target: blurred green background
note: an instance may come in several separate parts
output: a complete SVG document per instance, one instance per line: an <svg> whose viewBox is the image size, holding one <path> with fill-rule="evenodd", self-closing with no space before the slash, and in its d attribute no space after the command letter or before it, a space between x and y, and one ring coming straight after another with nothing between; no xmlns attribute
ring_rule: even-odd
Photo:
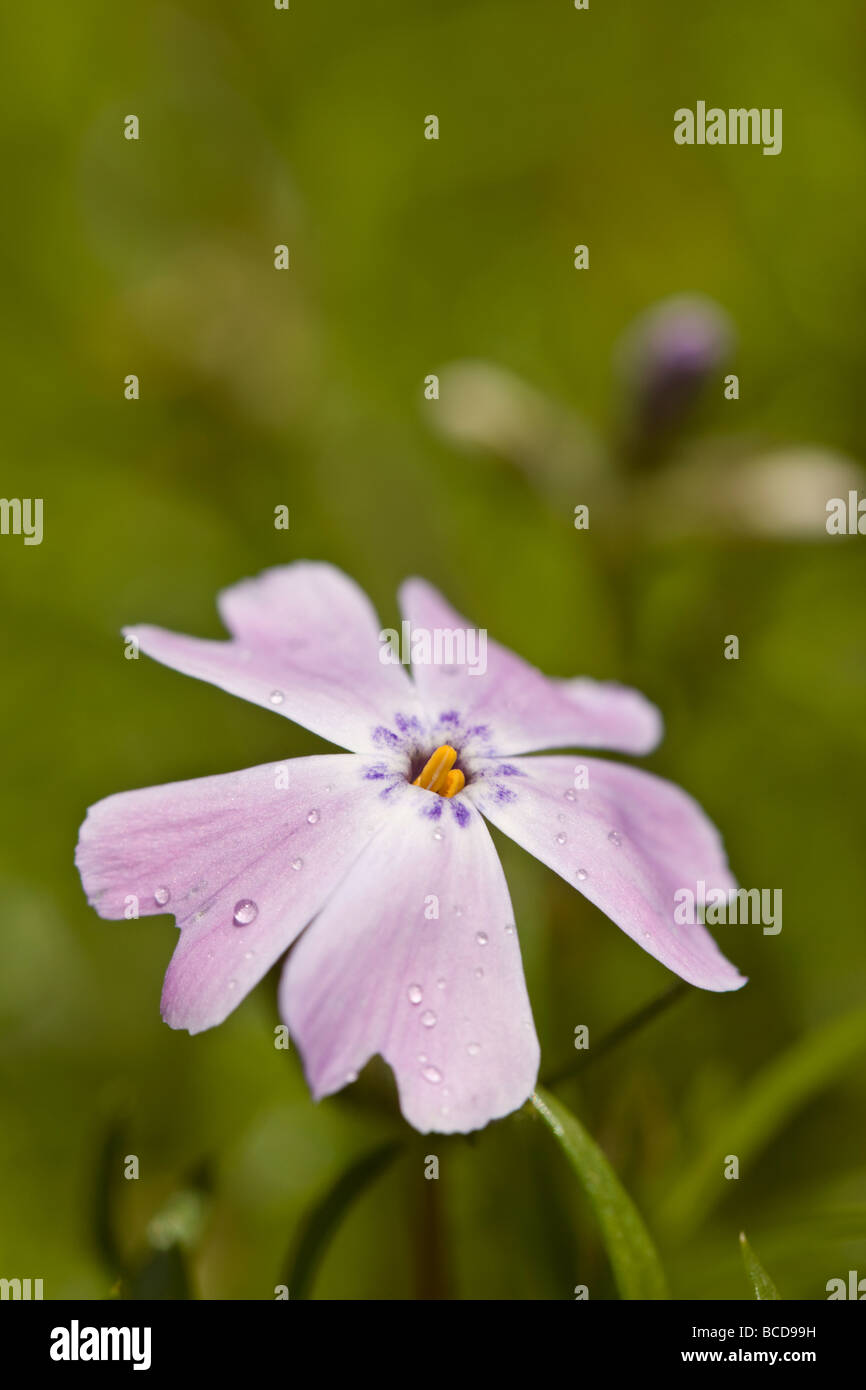
<svg viewBox="0 0 866 1390"><path fill-rule="evenodd" d="M3 681L0 1276L44 1278L46 1297L107 1297L115 1287L215 1298L272 1298L311 1211L354 1161L394 1137L400 1150L351 1205L315 1273L314 1297L569 1298L579 1282L597 1299L616 1295L594 1217L545 1127L523 1112L469 1139L414 1135L375 1076L316 1107L309 1098L296 1053L274 1051L275 983L267 979L223 1027L192 1039L161 1024L158 993L176 934L172 918L104 923L87 907L72 860L86 806L114 791L240 768L325 747L286 722L147 661L125 662L119 627L138 620L217 637L216 591L269 565L304 557L334 561L361 582L390 626L400 579L422 573L473 621L547 671L634 682L664 710L667 738L647 765L691 790L720 827L741 883L784 890L784 930L719 927L716 938L751 982L732 997L687 990L597 1058L572 1048L580 1022L596 1044L675 981L563 882L501 838L541 1045L543 1075L586 1063L555 1088L599 1140L648 1221L677 1297L749 1298L735 1238L744 1228L786 1297L824 1298L827 1279L866 1269L864 787L866 767L866 540L824 534L824 501L862 484L866 201L862 198L865 11L857 0L607 6L489 0L251 3L50 3L4 12L3 495L45 498L44 543L0 536ZM622 334L652 306L683 292L709 296L737 336L694 409L651 438L640 424L640 382L622 370ZM676 147L672 112L697 103L784 108L784 149ZM180 1211L184 1253L171 1246L170 1212ZM741 1154L740 1181L722 1179L727 1153ZM123 1180L122 1155L140 1156L140 1180ZM723 372L740 375L740 400L724 399ZM423 1181L426 1154L439 1155L440 1182ZM140 375L141 400L123 399L126 374ZM725 635L740 636L740 661L723 660ZM424 400L427 374L440 374L441 400ZM285 242L292 268L274 270L273 246ZM139 115L140 140L122 138L126 114ZM573 269L575 244L590 246L589 270ZM590 506L590 530L573 528L576 504ZM290 530L274 531L276 505L290 507ZM422 138L429 113L440 117L439 142Z"/></svg>

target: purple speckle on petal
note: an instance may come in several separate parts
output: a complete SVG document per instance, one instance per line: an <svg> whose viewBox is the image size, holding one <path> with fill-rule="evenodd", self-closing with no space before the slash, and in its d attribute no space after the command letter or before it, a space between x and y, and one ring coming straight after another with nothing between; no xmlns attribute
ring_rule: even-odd
<svg viewBox="0 0 866 1390"><path fill-rule="evenodd" d="M419 719L415 716L408 716L398 713L396 713L394 722L401 733L405 734L411 731L421 733L421 725Z"/></svg>
<svg viewBox="0 0 866 1390"><path fill-rule="evenodd" d="M378 726L374 729L372 737L375 744L380 747L396 748L401 745L401 739L391 730L383 726Z"/></svg>
<svg viewBox="0 0 866 1390"><path fill-rule="evenodd" d="M431 801L429 805L424 808L423 813L427 818L437 820L441 817L442 811L443 801L441 797L436 797L435 801Z"/></svg>
<svg viewBox="0 0 866 1390"><path fill-rule="evenodd" d="M510 802L516 800L516 793L511 789L496 783L494 790L494 798L497 803L501 804Z"/></svg>
<svg viewBox="0 0 866 1390"><path fill-rule="evenodd" d="M449 710L441 713L439 719L440 719L440 723L448 725L457 725L460 721L460 716L458 712L453 710Z"/></svg>
<svg viewBox="0 0 866 1390"><path fill-rule="evenodd" d="M470 814L468 806L463 802L455 799L451 799L450 804L454 818L460 827L465 827L470 818Z"/></svg>
<svg viewBox="0 0 866 1390"><path fill-rule="evenodd" d="M501 776L512 776L525 777L526 773L512 764L501 764L496 769L494 775Z"/></svg>

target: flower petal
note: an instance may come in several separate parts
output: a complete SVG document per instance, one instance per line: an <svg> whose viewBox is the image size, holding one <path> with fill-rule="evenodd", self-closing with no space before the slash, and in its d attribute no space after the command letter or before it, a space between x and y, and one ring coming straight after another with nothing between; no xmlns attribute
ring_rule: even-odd
<svg viewBox="0 0 866 1390"><path fill-rule="evenodd" d="M598 682L585 678L569 681L550 679L506 648L488 639L486 645L486 671L481 660L470 663L413 665L413 679L433 721L445 707L458 706L465 722L489 723L497 752L502 755L568 746L607 748L636 755L650 752L661 738L662 722L658 711L638 692L611 682ZM402 586L400 597L402 610L414 630L476 632L430 585L419 579L410 579Z"/></svg>
<svg viewBox="0 0 866 1390"><path fill-rule="evenodd" d="M417 701L405 668L380 661L379 621L368 599L354 582L330 564L300 562L267 570L220 593L219 612L234 641L218 641L193 638L148 625L125 629L125 635L136 638L142 651L166 665L277 712L342 747L367 752L374 748L373 731L400 713L407 717L416 712Z"/></svg>
<svg viewBox="0 0 866 1390"><path fill-rule="evenodd" d="M167 972L162 1000L163 1016L168 1025L195 1033L221 1022L256 984L318 910L377 829L383 813L382 803L364 776L364 759L338 754L265 765L240 772L117 794L91 806L81 831L76 859L88 899L102 917L117 919L129 915L174 914L182 932Z"/></svg>
<svg viewBox="0 0 866 1390"><path fill-rule="evenodd" d="M495 763L466 792L492 823L582 892L649 953L690 983L716 992L740 988L746 981L721 953L704 925L676 925L674 893L681 888L696 893L698 881L726 891L735 886L718 833L696 802L678 787L642 770L602 760L547 757L513 759L506 777L498 777ZM575 790L575 766L587 768L589 785Z"/></svg>
<svg viewBox="0 0 866 1390"><path fill-rule="evenodd" d="M343 1088L376 1052L394 1069L404 1116L419 1131L468 1132L512 1111L525 1102L535 1083L539 1056L506 882L490 836L480 816L460 798L460 813L432 794L407 785L393 817L384 826L288 957L280 990L281 1011L299 1044L312 1092L318 1098ZM438 820L424 813L442 806Z"/></svg>

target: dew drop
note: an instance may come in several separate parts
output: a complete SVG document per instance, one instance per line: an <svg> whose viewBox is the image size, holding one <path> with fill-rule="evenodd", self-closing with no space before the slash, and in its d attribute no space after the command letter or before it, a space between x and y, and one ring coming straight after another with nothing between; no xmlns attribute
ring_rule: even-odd
<svg viewBox="0 0 866 1390"><path fill-rule="evenodd" d="M474 973L475 977L479 979L483 977L484 973L483 968L479 967L476 967Z"/></svg>
<svg viewBox="0 0 866 1390"><path fill-rule="evenodd" d="M505 927L506 934L514 934L515 930L515 924L511 923L507 923Z"/></svg>
<svg viewBox="0 0 866 1390"><path fill-rule="evenodd" d="M440 978L436 981L436 985L439 990L444 990L446 987L446 981L444 978Z"/></svg>
<svg viewBox="0 0 866 1390"><path fill-rule="evenodd" d="M482 932L477 932L475 939L479 946L485 946L488 942L488 937L486 933Z"/></svg>
<svg viewBox="0 0 866 1390"><path fill-rule="evenodd" d="M443 1116L447 1116L450 1112L450 1107L446 1105L440 1106L440 1114Z"/></svg>
<svg viewBox="0 0 866 1390"><path fill-rule="evenodd" d="M462 916L463 912L463 909L461 905L455 905L453 909L454 915L458 917Z"/></svg>
<svg viewBox="0 0 866 1390"><path fill-rule="evenodd" d="M327 784L324 789L326 793L330 793L333 789L332 784Z"/></svg>
<svg viewBox="0 0 866 1390"><path fill-rule="evenodd" d="M237 979L230 979L228 982L228 989L235 989L237 985Z"/></svg>
<svg viewBox="0 0 866 1390"><path fill-rule="evenodd" d="M468 1055L477 1056L481 1049L481 1045L476 1042L470 1042L466 1048Z"/></svg>
<svg viewBox="0 0 866 1390"><path fill-rule="evenodd" d="M358 1075L356 1071L350 1071L346 1074L345 1083L348 1084L354 1083L357 1079Z"/></svg>
<svg viewBox="0 0 866 1390"><path fill-rule="evenodd" d="M256 953L252 950L247 950L244 954L244 958L248 960L252 959Z"/></svg>
<svg viewBox="0 0 866 1390"><path fill-rule="evenodd" d="M422 1068L422 1077L432 1084L437 1084L441 1082L442 1078L442 1074L435 1066L429 1065Z"/></svg>
<svg viewBox="0 0 866 1390"><path fill-rule="evenodd" d="M564 814L560 813L557 816L557 821L561 823L565 822L566 818Z"/></svg>
<svg viewBox="0 0 866 1390"><path fill-rule="evenodd" d="M616 830L611 830L608 835L608 840L616 847L620 847L622 843L622 834Z"/></svg>
<svg viewBox="0 0 866 1390"><path fill-rule="evenodd" d="M421 1022L424 1027L431 1028L435 1026L437 1021L437 1015L431 1010L426 1010L421 1016Z"/></svg>
<svg viewBox="0 0 866 1390"><path fill-rule="evenodd" d="M557 844L561 845L565 844L567 840L567 836L564 832L560 832L555 836L555 840Z"/></svg>
<svg viewBox="0 0 866 1390"><path fill-rule="evenodd" d="M300 871L303 866L303 859L299 857L291 860L291 866L292 870L296 871Z"/></svg>
<svg viewBox="0 0 866 1390"><path fill-rule="evenodd" d="M422 1001L423 995L422 989L418 984L413 984L408 987L407 993L409 1000L413 1005L417 1005Z"/></svg>
<svg viewBox="0 0 866 1390"><path fill-rule="evenodd" d="M272 705L277 706L281 705L283 702L285 697L283 691L274 689L271 693L269 698Z"/></svg>
<svg viewBox="0 0 866 1390"><path fill-rule="evenodd" d="M588 871L583 868L579 868L576 872L576 877L581 881L586 881L588 877Z"/></svg>
<svg viewBox="0 0 866 1390"><path fill-rule="evenodd" d="M433 839L440 842L443 838L443 832L437 829L433 833Z"/></svg>
<svg viewBox="0 0 866 1390"><path fill-rule="evenodd" d="M418 1061L423 1064L428 1061L427 1055L424 1053L418 1053Z"/></svg>
<svg viewBox="0 0 866 1390"><path fill-rule="evenodd" d="M571 801L575 801L577 793L574 789L570 788L565 791L564 795L565 799Z"/></svg>
<svg viewBox="0 0 866 1390"><path fill-rule="evenodd" d="M164 886L159 886L154 892L154 898L157 904L164 905L170 900L170 890Z"/></svg>
<svg viewBox="0 0 866 1390"><path fill-rule="evenodd" d="M241 899L235 905L233 915L233 921L236 926L241 927L251 924L257 916L259 910L257 905L252 899Z"/></svg>
<svg viewBox="0 0 866 1390"><path fill-rule="evenodd" d="M309 811L306 818L309 824L317 824L320 818L320 814L318 809L314 808Z"/></svg>

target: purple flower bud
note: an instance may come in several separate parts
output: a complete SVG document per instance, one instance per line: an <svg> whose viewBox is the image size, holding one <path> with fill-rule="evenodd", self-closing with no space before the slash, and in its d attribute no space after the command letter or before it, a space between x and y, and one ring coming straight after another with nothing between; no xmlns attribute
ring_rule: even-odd
<svg viewBox="0 0 866 1390"><path fill-rule="evenodd" d="M643 432L664 432L679 422L695 403L705 382L731 354L735 340L733 325L723 310L710 299L698 296L678 296L660 302L638 318L623 335L618 354L618 366L626 393L631 426Z"/></svg>

